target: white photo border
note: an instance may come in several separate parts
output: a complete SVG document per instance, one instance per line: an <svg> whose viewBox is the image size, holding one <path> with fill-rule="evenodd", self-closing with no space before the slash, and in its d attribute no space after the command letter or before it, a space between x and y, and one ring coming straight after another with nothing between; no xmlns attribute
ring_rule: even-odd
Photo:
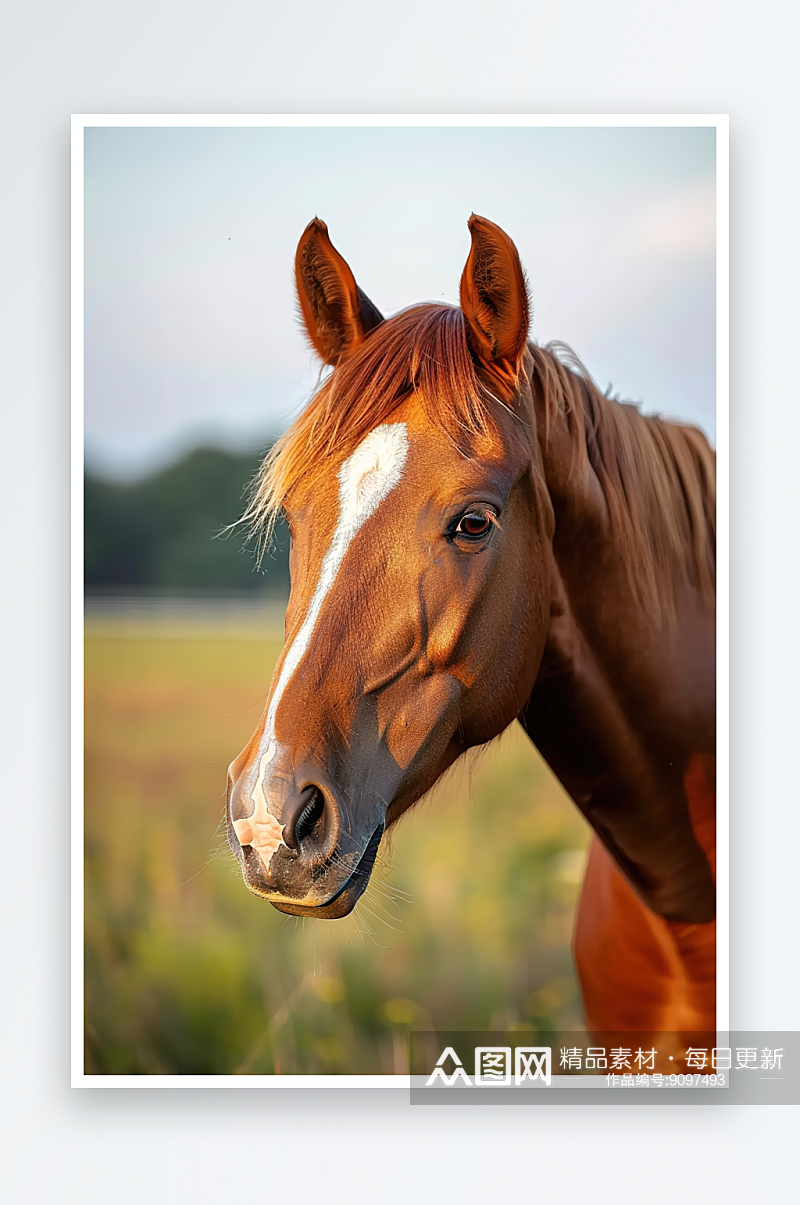
<svg viewBox="0 0 800 1205"><path fill-rule="evenodd" d="M729 118L723 114L407 114L273 114L76 114L72 116L71 181L71 530L71 907L71 1083L73 1087L118 1088L374 1088L409 1089L411 1076L369 1075L195 1075L87 1075L84 1070L84 683L83 660L84 616L83 590L84 354L84 130L95 127L278 128L329 127L371 128L436 127L446 128L704 127L716 130L716 337L717 495L717 1032L724 1033L730 1029L729 717Z"/></svg>

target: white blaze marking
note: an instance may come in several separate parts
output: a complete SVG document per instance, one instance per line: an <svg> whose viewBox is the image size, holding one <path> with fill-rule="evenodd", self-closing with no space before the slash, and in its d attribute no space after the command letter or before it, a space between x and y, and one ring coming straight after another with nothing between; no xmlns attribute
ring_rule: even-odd
<svg viewBox="0 0 800 1205"><path fill-rule="evenodd" d="M263 787L267 765L275 754L275 743L270 741L270 746L261 758L259 774L251 797L255 804L255 809L250 817L233 821L233 827L241 846L248 845L254 847L267 869L275 851L282 842L283 827L269 811Z"/></svg>
<svg viewBox="0 0 800 1205"><path fill-rule="evenodd" d="M408 454L408 436L405 424L382 424L366 436L339 470L339 514L332 541L323 561L318 582L304 621L285 657L269 708L261 747L268 746L261 760L259 776L251 797L256 807L255 817L262 799L266 808L263 787L265 767L275 754L274 728L276 714L284 691L306 653L325 599L336 578L351 542L363 525L400 481ZM269 852L269 860L263 859L267 867L274 851L282 841L278 840ZM250 820L234 822L234 828L238 824L249 824Z"/></svg>

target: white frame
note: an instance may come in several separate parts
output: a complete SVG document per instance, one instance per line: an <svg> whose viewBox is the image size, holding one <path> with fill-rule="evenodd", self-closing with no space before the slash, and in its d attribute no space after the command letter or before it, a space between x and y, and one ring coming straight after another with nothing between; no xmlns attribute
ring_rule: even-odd
<svg viewBox="0 0 800 1205"><path fill-rule="evenodd" d="M71 386L72 406L71 451L72 550L71 555L71 797L71 937L71 1081L73 1087L360 1088L409 1089L410 1076L326 1075L293 1076L179 1075L166 1076L86 1075L84 1071L84 1024L83 705L83 423L84 279L83 134L86 127L451 127L708 127L716 130L716 253L717 575L717 1032L729 1030L729 587L729 129L728 115L679 114L565 115L295 115L80 114L72 117L71 241L72 259Z"/></svg>

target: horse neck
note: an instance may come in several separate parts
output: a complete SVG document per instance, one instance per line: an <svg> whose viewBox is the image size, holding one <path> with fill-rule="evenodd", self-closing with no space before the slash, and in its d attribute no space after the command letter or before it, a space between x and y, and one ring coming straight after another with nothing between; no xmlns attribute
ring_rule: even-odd
<svg viewBox="0 0 800 1205"><path fill-rule="evenodd" d="M543 358L550 354L536 349L531 395L535 435L532 455L544 481L553 515L553 537L546 551L550 558L550 626L540 676L556 676L567 688L562 702L588 715L603 692L621 701L627 714L695 736L702 727L704 745L713 740L714 650L714 455L700 431L642 417L638 412L600 394L589 381ZM546 395L544 384L563 383L561 396ZM586 710L587 691L595 702Z"/></svg>
<svg viewBox="0 0 800 1205"><path fill-rule="evenodd" d="M638 580L650 589L654 580L646 540L637 545L612 519L596 448L590 458L587 445L604 418L631 438L631 465L640 463L637 455L652 449L653 436L644 419L604 410L621 404L605 398L569 369L547 363L537 348L532 383L534 473L541 471L553 511L550 624L537 681L519 717L535 744L632 882L639 884L647 904L663 916L706 907L713 890L704 853L697 843L686 808L683 780L691 756L714 748L713 612L703 609L699 589L690 584L691 556L670 581L667 573L658 583L668 595L662 609L640 596ZM657 499L650 480L628 475L641 489L641 515L651 515ZM541 385L558 381L565 387L560 397L547 394Z"/></svg>

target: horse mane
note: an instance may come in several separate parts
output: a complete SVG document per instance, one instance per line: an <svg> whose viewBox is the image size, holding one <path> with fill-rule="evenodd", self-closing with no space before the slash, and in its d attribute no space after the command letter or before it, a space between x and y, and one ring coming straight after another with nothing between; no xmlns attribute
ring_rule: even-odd
<svg viewBox="0 0 800 1205"><path fill-rule="evenodd" d="M560 342L542 348L528 344L533 360L533 385L541 391L547 429L560 414L566 422L571 444L571 470L584 480L591 470L596 475L606 501L612 533L619 544L631 588L641 604L657 617L673 618L677 585L686 580L699 589L705 601L712 605L715 595L716 555L716 487L715 454L703 433L696 427L641 413L637 406L603 394L570 348Z"/></svg>
<svg viewBox="0 0 800 1205"><path fill-rule="evenodd" d="M672 612L676 582L689 578L708 600L713 599L715 578L715 457L699 429L640 414L637 407L603 395L569 347L555 343L543 348L530 342L525 366L543 401L546 443L555 421L565 420L571 443L572 469L581 481L593 470L606 498L612 532L619 541L632 588L641 603L659 615ZM242 519L264 551L283 506L300 481L312 481L324 472L330 455L346 457L373 428L383 423L412 391L418 391L428 420L460 446L467 438L489 433L494 425L494 407L504 405L479 378L468 341L465 315L459 307L441 304L421 304L402 311L372 330L358 349L325 380L296 421L271 449L254 481L250 501Z"/></svg>

